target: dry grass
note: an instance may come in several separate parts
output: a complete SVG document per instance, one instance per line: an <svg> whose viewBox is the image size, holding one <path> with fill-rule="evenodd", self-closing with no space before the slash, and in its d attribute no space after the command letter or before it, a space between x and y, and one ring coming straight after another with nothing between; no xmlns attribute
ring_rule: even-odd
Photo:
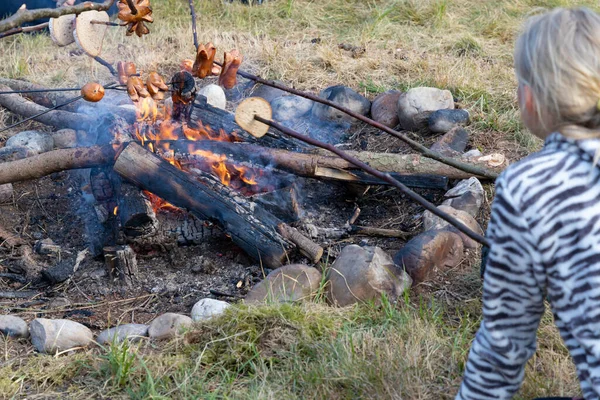
<svg viewBox="0 0 600 400"><path fill-rule="evenodd" d="M456 393L470 344L479 323L480 313L478 271L460 271L451 283L422 298L415 294L400 305L385 304L380 308L362 306L341 310L315 305L295 307L287 305L229 311L225 317L197 327L187 335L188 341L163 346L145 343L133 348L118 346L65 357L7 355L0 371L0 396L4 398L108 397L115 398L263 398L267 399L348 398L448 399ZM237 47L245 56L244 68L264 76L282 80L304 90L318 91L332 84L345 83L370 97L389 89L405 89L423 84L449 89L472 114L472 144L485 152L504 151L514 160L541 145L524 130L518 118L512 62L512 43L526 15L554 6L585 5L597 8L596 2L559 0L326 0L273 0L262 6L251 7L214 0L196 0L201 42L213 41L221 51ZM121 30L112 28L104 44L104 57L112 62L132 60L143 70L155 69L167 76L176 71L181 60L194 55L186 0L153 0L155 20L151 34L143 38L126 38ZM0 77L23 78L50 86L80 85L90 80L111 81L106 69L84 55L71 55L75 47L58 48L45 36L20 36L0 41ZM527 368L526 380L518 399L547 395L575 395L579 389L573 366L548 313L539 331L539 350ZM366 53L357 59L337 46L340 42L366 47ZM0 126L11 121L7 113L0 111ZM446 299L437 304L431 298Z"/></svg>

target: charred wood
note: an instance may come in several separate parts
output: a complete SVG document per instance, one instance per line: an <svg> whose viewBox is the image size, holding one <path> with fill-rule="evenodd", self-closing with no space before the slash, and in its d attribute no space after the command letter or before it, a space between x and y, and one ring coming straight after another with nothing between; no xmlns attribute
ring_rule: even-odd
<svg viewBox="0 0 600 400"><path fill-rule="evenodd" d="M130 143L121 153L115 162L114 169L124 178L140 187L153 193L174 205L188 210L199 218L218 222L231 237L234 242L254 258L272 267L279 267L288 257L288 253L296 247L277 231L281 221L258 205L248 200L209 176L203 177L193 177L168 163L135 143Z"/></svg>
<svg viewBox="0 0 600 400"><path fill-rule="evenodd" d="M105 265L108 275L112 282L120 284L130 285L134 284L137 278L138 269L136 255L132 248L128 246L113 246L104 248L104 255Z"/></svg>

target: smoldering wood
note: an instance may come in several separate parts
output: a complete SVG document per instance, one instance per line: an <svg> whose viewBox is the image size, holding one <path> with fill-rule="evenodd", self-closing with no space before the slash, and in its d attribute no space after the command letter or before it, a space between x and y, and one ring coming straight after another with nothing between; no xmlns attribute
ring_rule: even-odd
<svg viewBox="0 0 600 400"><path fill-rule="evenodd" d="M0 184L12 183L22 181L39 178L54 173L74 169L93 168L93 167L109 165L114 162L115 150L109 144L104 146L97 146L67 149L59 149L15 161L6 162L1 164L0 173Z"/></svg>
<svg viewBox="0 0 600 400"><path fill-rule="evenodd" d="M156 215L158 222L158 230L152 235L144 237L126 237L127 243L137 252L145 252L157 250L163 252L178 246L198 245L207 240L215 239L228 240L222 230L217 226L206 221L202 220L183 210L179 209L165 212L158 211Z"/></svg>
<svg viewBox="0 0 600 400"><path fill-rule="evenodd" d="M10 183L6 183L8 184L4 184L0 185L0 203L5 203L11 201L13 198L13 185Z"/></svg>
<svg viewBox="0 0 600 400"><path fill-rule="evenodd" d="M138 268L136 254L130 246L125 245L123 246L112 246L104 248L104 257L106 270L109 277L113 283L128 285L133 285L137 279Z"/></svg>
<svg viewBox="0 0 600 400"><path fill-rule="evenodd" d="M207 175L206 177L196 176L192 177L135 143L129 143L116 160L114 168L117 173L142 189L147 190L174 205L188 210L199 218L218 222L231 237L233 241L252 257L272 267L281 266L295 246L283 237L276 229L282 222L260 206L250 201Z"/></svg>
<svg viewBox="0 0 600 400"><path fill-rule="evenodd" d="M88 129L92 127L97 123L97 119L86 115L60 110L53 110L37 117L33 119L39 122L59 129L63 128L80 129ZM49 110L48 108L28 100L18 94L5 94L0 96L0 105L15 114L28 118ZM6 86L0 85L0 91L11 90Z"/></svg>
<svg viewBox="0 0 600 400"><path fill-rule="evenodd" d="M303 213L303 211L298 198L298 190L296 185L292 183L292 185L279 189L270 192L262 193L251 196L251 200L261 205L283 221L288 223L298 221Z"/></svg>
<svg viewBox="0 0 600 400"><path fill-rule="evenodd" d="M74 271L74 264L72 260L64 260L49 268L42 270L41 273L42 277L51 284L54 285L63 282L67 280L73 275Z"/></svg>
<svg viewBox="0 0 600 400"><path fill-rule="evenodd" d="M374 183L372 176L368 178L352 164L341 158L317 153L304 153L260 146L254 144L223 142L207 140L192 141L180 140L168 142L175 151L183 154L195 150L204 150L227 157L236 162L248 161L261 166L277 168L304 177L318 177L317 170L326 168L349 171L359 174ZM362 151L360 152L349 152L355 157L382 171L397 174L410 183L408 176L422 176L421 182L417 179L411 180L415 184L425 185L431 176L438 176L453 179L467 179L473 175L417 154L405 154L381 153ZM442 181L434 180L431 185L440 185ZM476 162L474 164L488 165L486 161ZM501 169L496 167L497 172Z"/></svg>
<svg viewBox="0 0 600 400"><path fill-rule="evenodd" d="M145 237L155 234L158 228L158 221L154 211L150 202L140 191L137 187L128 183L124 182L120 184L118 196L118 207L117 211L119 216L121 227L125 235L132 238Z"/></svg>

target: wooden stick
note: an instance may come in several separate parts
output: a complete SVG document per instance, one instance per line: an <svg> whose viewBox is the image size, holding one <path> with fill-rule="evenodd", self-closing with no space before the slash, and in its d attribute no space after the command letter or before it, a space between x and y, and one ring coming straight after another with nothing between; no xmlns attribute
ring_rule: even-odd
<svg viewBox="0 0 600 400"><path fill-rule="evenodd" d="M0 34L0 39L14 35L22 33L28 33L42 30L48 27L50 23L46 22L38 25L26 27L20 27L8 30L8 31L1 33Z"/></svg>
<svg viewBox="0 0 600 400"><path fill-rule="evenodd" d="M67 6L56 8L46 8L30 10L25 9L21 9L10 17L0 21L0 33L5 32L11 29L16 28L27 22L29 22L44 18L57 18L63 15L72 14L79 14L83 12L92 10L105 11L109 9L113 4L115 0L106 0L101 3L93 3L88 1L74 6Z"/></svg>
<svg viewBox="0 0 600 400"><path fill-rule="evenodd" d="M386 229L380 228L351 225L350 228L350 233L358 235L380 237L401 238L405 239L411 236L408 232L397 230Z"/></svg>
<svg viewBox="0 0 600 400"><path fill-rule="evenodd" d="M330 144L325 143L301 134L278 123L255 115L256 120L273 127L284 133L318 147L324 148L335 154L359 168L380 179L386 181L399 189L412 200L418 203L432 213L448 222L470 238L484 245L489 247L489 242L482 236L474 232L468 228L460 221L444 212L388 174L377 170L365 163L349 155Z"/></svg>
<svg viewBox="0 0 600 400"><path fill-rule="evenodd" d="M324 252L323 248L309 239L304 236L296 229L286 224L283 223L278 226L278 230L281 235L285 238L296 244L304 256L306 256L313 264L318 262L321 258Z"/></svg>
<svg viewBox="0 0 600 400"><path fill-rule="evenodd" d="M53 173L71 169L89 168L108 165L114 163L115 151L111 145L55 150L20 160L2 163L0 165L0 184L12 183L26 180L39 178Z"/></svg>
<svg viewBox="0 0 600 400"><path fill-rule="evenodd" d="M192 23L193 39L196 52L198 51L199 45L197 31L196 20L197 18L193 0L189 0L190 13L191 15Z"/></svg>
<svg viewBox="0 0 600 400"><path fill-rule="evenodd" d="M286 86L273 81L266 80L258 76L254 75L242 70L238 70L237 74L250 80L288 92L337 109L355 118L387 133L405 142L412 148L426 157L430 158L471 174L489 179L494 180L498 177L498 173L451 158L434 151L411 139L403 133L394 130L380 123L337 104L331 101L312 94L300 91ZM215 62L216 65L222 66L220 62Z"/></svg>

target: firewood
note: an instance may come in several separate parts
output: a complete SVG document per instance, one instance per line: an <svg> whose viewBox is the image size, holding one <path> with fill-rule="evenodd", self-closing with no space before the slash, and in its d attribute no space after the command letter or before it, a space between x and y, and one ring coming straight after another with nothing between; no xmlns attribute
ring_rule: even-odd
<svg viewBox="0 0 600 400"><path fill-rule="evenodd" d="M296 244L302 253L304 255L313 263L317 263L321 258L323 254L323 248L309 239L302 235L298 230L283 223L278 226L278 230L281 235L285 238Z"/></svg>
<svg viewBox="0 0 600 400"><path fill-rule="evenodd" d="M0 174L0 184L12 183L41 177L66 170L88 168L110 164L114 161L115 152L112 146L94 146L91 147L55 150L20 160L3 163L1 163Z"/></svg>
<svg viewBox="0 0 600 400"><path fill-rule="evenodd" d="M104 257L106 270L111 281L120 284L131 285L136 282L138 270L136 255L130 246L112 246L104 248Z"/></svg>
<svg viewBox="0 0 600 400"><path fill-rule="evenodd" d="M81 114L58 110L53 110L34 119L37 121L60 129L64 128L79 129L86 129L94 126L96 122L96 118ZM24 98L17 94L5 94L0 96L0 106L1 106L18 115L25 117L30 117L42 113L48 109ZM0 84L0 91L11 91L9 87Z"/></svg>
<svg viewBox="0 0 600 400"><path fill-rule="evenodd" d="M251 197L251 200L265 207L269 211L282 220L288 223L298 221L298 220L303 212L299 203L298 195L296 185L290 185L290 186L280 189L275 190L270 192L257 194Z"/></svg>
<svg viewBox="0 0 600 400"><path fill-rule="evenodd" d="M231 237L233 241L252 257L271 267L281 266L295 246L281 235L276 229L282 222L257 204L248 200L209 176L191 176L151 153L135 143L129 143L117 158L114 168L117 173L137 186L153 193L174 205L188 210L199 218L218 222Z"/></svg>
<svg viewBox="0 0 600 400"><path fill-rule="evenodd" d="M152 235L158 230L158 222L155 213L149 200L142 194L138 188L128 183L121 183L118 198L118 213L123 231L126 236L131 238L140 237L147 237Z"/></svg>

